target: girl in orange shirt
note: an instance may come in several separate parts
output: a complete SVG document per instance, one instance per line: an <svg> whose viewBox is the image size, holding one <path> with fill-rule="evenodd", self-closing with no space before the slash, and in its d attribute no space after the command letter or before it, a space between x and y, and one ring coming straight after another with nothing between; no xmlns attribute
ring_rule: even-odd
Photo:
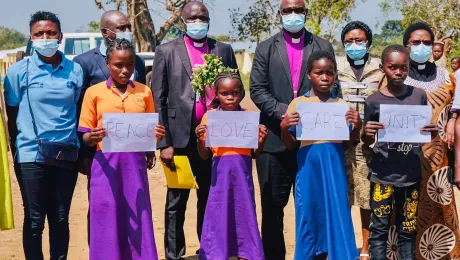
<svg viewBox="0 0 460 260"><path fill-rule="evenodd" d="M133 45L125 39L118 39L111 42L107 51L106 62L111 77L106 81L91 87L87 90L84 98L78 130L84 133L83 140L89 146L97 146L97 151L92 164L90 186L90 259L109 259L113 260L136 259L158 259L155 243L147 172L147 168L151 169L155 161L154 153L150 153L147 157L145 152L134 152L114 153L102 152L102 138L106 136L106 130L102 126L102 119L103 113L154 113L154 103L150 88L140 83L130 80L135 64L135 50ZM155 133L157 140L161 140L165 134L165 128L161 126L156 126Z"/></svg>

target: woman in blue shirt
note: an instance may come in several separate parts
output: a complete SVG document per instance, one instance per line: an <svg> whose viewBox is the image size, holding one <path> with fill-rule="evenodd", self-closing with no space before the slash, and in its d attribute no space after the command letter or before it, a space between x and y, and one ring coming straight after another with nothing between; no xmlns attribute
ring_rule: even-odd
<svg viewBox="0 0 460 260"><path fill-rule="evenodd" d="M83 79L82 68L77 64L67 59L62 53L57 50L62 37L60 22L56 15L49 12L41 11L32 15L30 22L30 31L34 52L30 59L21 60L9 68L5 80L5 98L8 117L8 128L11 135L11 145L15 160L15 170L22 194L24 205L23 245L26 259L43 259L42 244L42 236L45 220L48 216L50 244L50 259L67 259L69 239L69 228L68 217L72 198L78 175L76 168L73 163L76 158L72 158L68 163L53 164L48 162L49 156L54 151L47 153L45 148L57 148L60 152L62 146L70 145L73 156L77 150L78 142L76 131L76 104L79 98ZM65 152L57 154L53 160L66 158L69 153Z"/></svg>

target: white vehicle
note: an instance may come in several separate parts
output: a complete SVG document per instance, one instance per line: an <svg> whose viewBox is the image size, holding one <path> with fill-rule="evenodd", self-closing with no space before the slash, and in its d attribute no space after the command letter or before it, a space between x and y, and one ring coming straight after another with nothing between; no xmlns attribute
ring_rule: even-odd
<svg viewBox="0 0 460 260"><path fill-rule="evenodd" d="M103 40L102 33L64 33L63 38L59 46L59 50L64 53L64 54L68 59L73 60L74 57L90 50L97 47ZM154 52L139 52L136 54L143 58L145 62L146 72L146 79L147 85L150 85L154 55ZM33 49L30 39L29 41L26 50L25 56L27 57L31 55Z"/></svg>

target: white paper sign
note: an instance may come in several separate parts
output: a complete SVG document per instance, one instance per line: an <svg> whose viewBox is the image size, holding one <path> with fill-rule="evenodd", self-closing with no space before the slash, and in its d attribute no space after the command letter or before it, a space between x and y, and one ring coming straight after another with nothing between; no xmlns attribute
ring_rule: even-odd
<svg viewBox="0 0 460 260"><path fill-rule="evenodd" d="M208 147L224 147L247 148L258 148L258 137L259 129L258 131L260 112L226 111L209 111L207 114L207 122L206 145Z"/></svg>
<svg viewBox="0 0 460 260"><path fill-rule="evenodd" d="M378 142L393 142L416 143L427 143L431 142L431 133L427 132L420 132L421 127L430 123L432 115L432 110L431 106L423 105L386 105L382 104L380 107L380 115L379 122L384 123L385 129L378 131Z"/></svg>
<svg viewBox="0 0 460 260"><path fill-rule="evenodd" d="M346 103L310 103L300 102L296 104L296 109L300 117L299 123L296 128L296 136L297 140L349 140L350 131L346 120L345 115L349 108Z"/></svg>
<svg viewBox="0 0 460 260"><path fill-rule="evenodd" d="M103 143L102 152L140 152L155 151L157 140L154 132L155 128L158 124L158 114L154 113L103 113L103 127L106 129L107 133L106 137L102 139Z"/></svg>

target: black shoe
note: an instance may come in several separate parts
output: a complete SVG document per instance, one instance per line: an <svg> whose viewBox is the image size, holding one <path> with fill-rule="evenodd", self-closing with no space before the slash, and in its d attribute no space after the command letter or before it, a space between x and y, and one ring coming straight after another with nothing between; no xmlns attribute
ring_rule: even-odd
<svg viewBox="0 0 460 260"><path fill-rule="evenodd" d="M196 252L196 255L200 255L199 254L200 249L199 248Z"/></svg>

